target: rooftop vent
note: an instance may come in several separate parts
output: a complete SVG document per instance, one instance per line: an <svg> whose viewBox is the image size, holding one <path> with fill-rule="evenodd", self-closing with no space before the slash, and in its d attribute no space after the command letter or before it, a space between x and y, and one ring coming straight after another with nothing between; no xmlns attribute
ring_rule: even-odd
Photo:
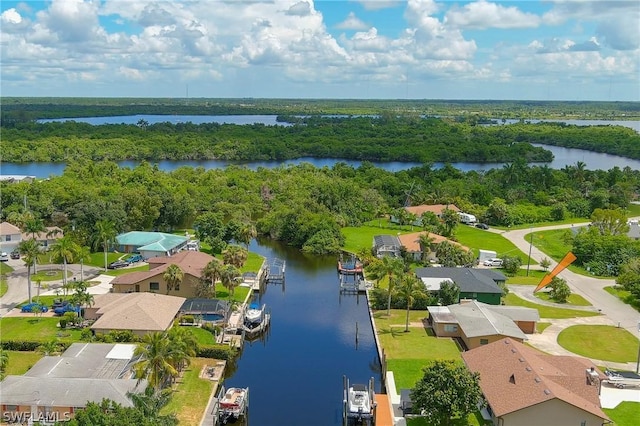
<svg viewBox="0 0 640 426"><path fill-rule="evenodd" d="M544 392L546 395L550 395L551 393L551 391L547 389L545 389Z"/></svg>
<svg viewBox="0 0 640 426"><path fill-rule="evenodd" d="M531 367L528 366L524 369L527 369L525 370L529 372L532 371Z"/></svg>
<svg viewBox="0 0 640 426"><path fill-rule="evenodd" d="M540 383L541 381L542 380L538 377L534 377L536 378L534 379L536 383Z"/></svg>
<svg viewBox="0 0 640 426"><path fill-rule="evenodd" d="M516 375L512 374L509 379L509 382L515 384L515 376Z"/></svg>

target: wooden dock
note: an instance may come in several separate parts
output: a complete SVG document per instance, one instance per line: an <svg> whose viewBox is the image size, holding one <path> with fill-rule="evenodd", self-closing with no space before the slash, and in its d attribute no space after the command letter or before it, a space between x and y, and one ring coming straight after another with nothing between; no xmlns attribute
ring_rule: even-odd
<svg viewBox="0 0 640 426"><path fill-rule="evenodd" d="M266 276L265 280L267 284L284 284L285 276L286 262L281 259L272 259L269 263L266 268Z"/></svg>
<svg viewBox="0 0 640 426"><path fill-rule="evenodd" d="M394 426L394 421L393 416L391 410L391 403L387 394L375 394L376 409L375 426Z"/></svg>

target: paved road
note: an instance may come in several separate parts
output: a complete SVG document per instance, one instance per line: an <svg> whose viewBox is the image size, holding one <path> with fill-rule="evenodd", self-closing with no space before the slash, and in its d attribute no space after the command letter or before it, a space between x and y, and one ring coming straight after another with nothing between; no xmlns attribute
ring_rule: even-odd
<svg viewBox="0 0 640 426"><path fill-rule="evenodd" d="M580 275L566 269L558 275L565 280L573 292L582 296L609 318L613 323L631 332L634 336L639 337L638 326L640 319L640 313L607 292L602 288L615 285L615 279L602 279ZM503 232L499 232L525 253L529 253L530 243L524 237L533 231L529 229L523 229ZM558 264L534 246L531 249L531 258L539 262L545 257L552 261L550 270ZM534 232L557 229L573 228L572 224L561 225L533 228Z"/></svg>

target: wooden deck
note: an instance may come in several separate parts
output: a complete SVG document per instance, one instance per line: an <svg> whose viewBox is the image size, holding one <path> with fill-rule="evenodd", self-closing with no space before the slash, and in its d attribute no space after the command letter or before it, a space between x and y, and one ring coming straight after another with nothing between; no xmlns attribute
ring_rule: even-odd
<svg viewBox="0 0 640 426"><path fill-rule="evenodd" d="M376 419L375 426L394 426L394 422L390 407L391 407L388 395L384 394L375 394L376 410Z"/></svg>

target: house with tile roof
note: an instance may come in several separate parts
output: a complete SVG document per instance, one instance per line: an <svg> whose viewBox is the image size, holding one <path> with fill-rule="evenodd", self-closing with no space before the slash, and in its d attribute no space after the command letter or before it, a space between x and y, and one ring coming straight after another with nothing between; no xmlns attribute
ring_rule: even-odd
<svg viewBox="0 0 640 426"><path fill-rule="evenodd" d="M412 206L404 207L404 210L409 213L415 215L416 219L413 223L414 226L421 226L422 222L421 217L424 213L429 212L433 213L440 218L444 210L452 210L458 213L462 211L454 204L435 204L431 205L423 204L425 205ZM399 223L400 219L392 215L389 220L394 223Z"/></svg>
<svg viewBox="0 0 640 426"><path fill-rule="evenodd" d="M139 380L134 377L131 367L136 360L134 353L136 345L132 344L94 343L73 343L61 356L46 356L41 359L22 376L10 375L3 380L0 395L0 405L4 418L23 419L31 414L37 420L50 420L47 424L71 419L75 412L84 408L88 402L101 402L105 397L125 407L134 406L126 393L142 393L147 385L146 379Z"/></svg>
<svg viewBox="0 0 640 426"><path fill-rule="evenodd" d="M590 360L581 357L548 355L509 338L506 338L462 353L462 357L469 370L480 374L480 386L488 405L487 410L494 424L502 426L550 426L565 425L600 426L611 421L601 408L599 396L601 381L606 378Z"/></svg>
<svg viewBox="0 0 640 426"><path fill-rule="evenodd" d="M0 223L0 251L8 253L16 249L22 240L20 228L10 223L5 221Z"/></svg>
<svg viewBox="0 0 640 426"><path fill-rule="evenodd" d="M398 236L401 246L405 248L407 254L417 261L422 260L422 255L423 249L420 243L420 236L425 235L432 239L432 246L446 241L461 248L466 251L469 251L469 248L438 234L426 232L417 232L415 233L403 234ZM436 262L437 258L434 251L431 251L428 256L428 260Z"/></svg>
<svg viewBox="0 0 640 426"><path fill-rule="evenodd" d="M46 227L44 231L34 234L26 233L22 233L21 237L22 241L34 238L40 245L42 250L47 250L60 239L64 237L64 233L62 229L56 226Z"/></svg>
<svg viewBox="0 0 640 426"><path fill-rule="evenodd" d="M184 236L159 232L136 231L132 231L116 236L117 251L128 253L135 252L139 253L146 259L161 256L170 256L186 248L189 238Z"/></svg>
<svg viewBox="0 0 640 426"><path fill-rule="evenodd" d="M470 299L493 305L500 305L501 299L503 293L500 286L506 282L506 277L501 273L492 269L457 267L424 267L415 269L416 276L422 280L428 291L439 291L439 285L436 289L433 283L439 283L443 281L451 281L457 284L460 289L460 294L459 299Z"/></svg>
<svg viewBox="0 0 640 426"><path fill-rule="evenodd" d="M153 257L148 259L149 271L137 271L118 276L111 282L114 293L132 293L149 292L191 298L196 296L196 288L200 281L203 269L215 257L203 252L185 250L171 256ZM183 280L179 285L169 291L163 276L165 271L172 264L177 265L183 272Z"/></svg>
<svg viewBox="0 0 640 426"><path fill-rule="evenodd" d="M108 293L94 296L94 304L85 309L85 318L94 321L90 328L95 333L106 334L113 330L120 331L129 330L140 336L154 332L163 332L169 329L172 325L186 299L183 297L179 297L153 293Z"/></svg>
<svg viewBox="0 0 640 426"><path fill-rule="evenodd" d="M453 305L445 306L432 306L428 307L429 314L428 321L437 337L452 337L459 338L465 349L471 349L497 341L505 337L509 337L520 342L526 340L526 334L532 334L540 317L537 309L522 307L512 307L489 305L474 300Z"/></svg>

